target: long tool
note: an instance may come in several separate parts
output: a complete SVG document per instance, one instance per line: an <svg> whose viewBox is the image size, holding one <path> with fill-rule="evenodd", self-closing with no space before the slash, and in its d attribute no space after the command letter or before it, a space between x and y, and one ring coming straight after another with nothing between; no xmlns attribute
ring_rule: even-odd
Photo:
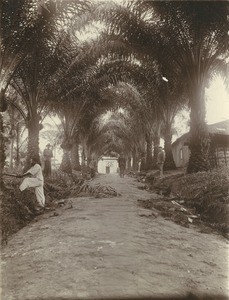
<svg viewBox="0 0 229 300"><path fill-rule="evenodd" d="M4 173L1 175L6 176L15 177L19 178L19 175L15 174L10 174Z"/></svg>

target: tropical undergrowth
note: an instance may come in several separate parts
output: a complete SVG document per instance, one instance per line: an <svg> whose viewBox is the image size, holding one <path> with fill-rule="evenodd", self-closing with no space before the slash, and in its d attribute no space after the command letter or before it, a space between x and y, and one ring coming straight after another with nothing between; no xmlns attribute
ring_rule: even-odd
<svg viewBox="0 0 229 300"><path fill-rule="evenodd" d="M211 232L212 230L218 232L224 236L229 238L229 169L225 167L224 168L212 170L211 172L200 172L193 174L188 174L176 173L168 175L165 174L164 178L160 179L156 176L149 176L150 180L148 180L148 188L161 196L157 199L152 199L145 201L142 205L148 208L155 208L161 211L163 216L187 227L193 224L196 224L202 226L204 232ZM207 226L210 230L206 230Z"/></svg>

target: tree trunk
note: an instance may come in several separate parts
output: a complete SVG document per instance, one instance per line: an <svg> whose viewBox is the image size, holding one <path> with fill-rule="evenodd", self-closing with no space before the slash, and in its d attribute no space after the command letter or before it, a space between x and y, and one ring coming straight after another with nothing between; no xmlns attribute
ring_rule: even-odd
<svg viewBox="0 0 229 300"><path fill-rule="evenodd" d="M62 161L60 165L60 169L61 171L66 173L68 174L72 174L72 168L70 158L70 151L67 149L63 149L63 154Z"/></svg>
<svg viewBox="0 0 229 300"><path fill-rule="evenodd" d="M10 143L10 157L9 166L10 170L12 170L14 165L13 163L13 159L14 153L13 154L14 150L14 137L12 137Z"/></svg>
<svg viewBox="0 0 229 300"><path fill-rule="evenodd" d="M131 171L131 157L128 157L127 160L126 168L128 172Z"/></svg>
<svg viewBox="0 0 229 300"><path fill-rule="evenodd" d="M138 171L139 165L139 158L137 154L136 153L135 151L133 154L133 161L132 170L134 171Z"/></svg>
<svg viewBox="0 0 229 300"><path fill-rule="evenodd" d="M10 133L10 155L9 166L10 170L12 170L14 165L13 161L14 155L14 149L15 133L15 129L14 131L15 123L15 111L14 107L10 107L9 111L10 121L10 128L11 126Z"/></svg>
<svg viewBox="0 0 229 300"><path fill-rule="evenodd" d="M72 149L72 145L73 146L69 139L66 137L65 137L61 145L61 147L63 150L63 154L62 161L60 166L60 170L68 174L72 174L72 167L70 157L70 153Z"/></svg>
<svg viewBox="0 0 229 300"><path fill-rule="evenodd" d="M3 174L2 176L5 163L5 157L6 159L5 152L5 140L4 135L3 118L1 112L0 114L0 191L2 192L4 189Z"/></svg>
<svg viewBox="0 0 229 300"><path fill-rule="evenodd" d="M153 151L152 144L152 136L149 134L147 134L146 137L146 170L151 170L152 168L153 159L152 154L152 149Z"/></svg>
<svg viewBox="0 0 229 300"><path fill-rule="evenodd" d="M80 163L79 160L79 146L77 142L74 142L73 146L71 150L71 159L72 169L78 171L82 170L81 169Z"/></svg>
<svg viewBox="0 0 229 300"><path fill-rule="evenodd" d="M20 129L19 123L17 123L16 128L16 158L15 162L16 166L19 166L20 162L20 157L19 148L20 136L20 132L19 127Z"/></svg>
<svg viewBox="0 0 229 300"><path fill-rule="evenodd" d="M153 160L153 164L152 162L153 169L157 169L157 159L159 150L160 142L160 138L159 133L157 136L156 134L153 138L154 149Z"/></svg>
<svg viewBox="0 0 229 300"><path fill-rule="evenodd" d="M8 106L6 101L5 98L5 89L2 88L0 91L0 112L4 112L6 111Z"/></svg>
<svg viewBox="0 0 229 300"><path fill-rule="evenodd" d="M172 151L172 132L171 134L172 129L170 124L167 124L166 129L165 127L164 143L165 157L164 170L175 170L176 168L176 167L173 156Z"/></svg>
<svg viewBox="0 0 229 300"><path fill-rule="evenodd" d="M31 118L28 122L28 141L27 152L27 156L24 168L25 171L30 165L30 161L32 156L39 156L39 139L40 123L39 125L40 116L37 114L33 114L33 115Z"/></svg>
<svg viewBox="0 0 229 300"><path fill-rule="evenodd" d="M191 108L190 117L190 143L189 145L191 152L187 169L187 173L193 173L201 171L209 171L210 167L208 156L209 152L210 140L209 135L205 121L205 109L204 90L203 88L199 88L196 93L192 97L190 104Z"/></svg>

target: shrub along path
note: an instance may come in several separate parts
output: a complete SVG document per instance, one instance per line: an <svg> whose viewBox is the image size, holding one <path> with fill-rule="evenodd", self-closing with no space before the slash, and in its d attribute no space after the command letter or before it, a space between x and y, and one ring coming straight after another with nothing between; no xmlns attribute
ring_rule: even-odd
<svg viewBox="0 0 229 300"><path fill-rule="evenodd" d="M99 175L93 182L111 186L121 193L121 197L107 198L84 197L71 199L66 205L54 212L52 211L46 213L11 237L8 243L2 250L1 272L2 276L2 300L51 299L55 297L78 298L105 298L125 296L139 297L161 295L183 295L190 291L196 293L229 295L228 284L228 267L227 263L228 241L219 235L199 233L197 228L186 228L164 219L155 212L139 207L137 199L153 198L148 192L137 188L140 184L130 177L122 178L116 174L112 175Z"/></svg>

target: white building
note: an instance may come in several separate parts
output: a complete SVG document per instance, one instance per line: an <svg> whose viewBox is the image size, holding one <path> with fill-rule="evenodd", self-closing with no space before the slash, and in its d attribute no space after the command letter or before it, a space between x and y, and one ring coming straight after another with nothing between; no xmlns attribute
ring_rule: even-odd
<svg viewBox="0 0 229 300"><path fill-rule="evenodd" d="M113 157L102 157L98 162L98 173L104 174L117 173L118 171L118 165L117 158Z"/></svg>

